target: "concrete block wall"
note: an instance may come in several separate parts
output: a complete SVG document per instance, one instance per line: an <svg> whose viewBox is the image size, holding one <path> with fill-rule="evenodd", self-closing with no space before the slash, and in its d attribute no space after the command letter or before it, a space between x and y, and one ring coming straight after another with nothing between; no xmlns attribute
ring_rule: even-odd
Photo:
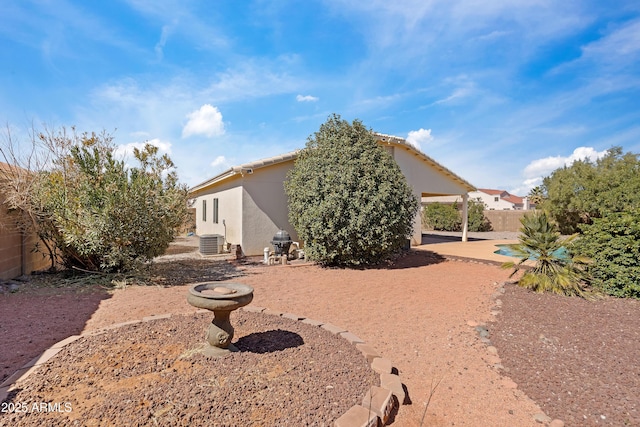
<svg viewBox="0 0 640 427"><path fill-rule="evenodd" d="M34 271L48 268L50 264L48 258L43 257L41 253L32 252L39 238L34 235L26 236L16 227L15 218L8 212L2 203L2 199L0 199L0 280L6 280L15 278L23 274L29 274Z"/></svg>
<svg viewBox="0 0 640 427"><path fill-rule="evenodd" d="M485 210L484 215L490 222L492 226L492 231L518 232L521 226L520 219L527 213L532 211L518 210Z"/></svg>
<svg viewBox="0 0 640 427"><path fill-rule="evenodd" d="M14 278L22 274L22 234L9 224L4 224L8 221L6 221L4 214L2 219L5 219L0 225L0 280L4 280Z"/></svg>

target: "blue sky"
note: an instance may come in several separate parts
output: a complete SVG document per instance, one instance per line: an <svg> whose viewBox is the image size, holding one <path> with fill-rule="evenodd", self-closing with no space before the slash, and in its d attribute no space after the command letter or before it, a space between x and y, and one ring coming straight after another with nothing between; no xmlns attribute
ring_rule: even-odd
<svg viewBox="0 0 640 427"><path fill-rule="evenodd" d="M170 154L182 181L192 186L234 165L302 148L307 138L334 112L351 121L356 118L375 131L407 138L425 153L480 188L501 188L522 196L552 170L578 158L595 158L612 146L621 145L625 151L640 152L640 2L633 1L567 0L430 0L306 1L170 0L50 1L4 0L0 20L0 117L18 140L25 140L30 125L54 127L75 125L79 130L112 132L123 153L148 140Z"/></svg>

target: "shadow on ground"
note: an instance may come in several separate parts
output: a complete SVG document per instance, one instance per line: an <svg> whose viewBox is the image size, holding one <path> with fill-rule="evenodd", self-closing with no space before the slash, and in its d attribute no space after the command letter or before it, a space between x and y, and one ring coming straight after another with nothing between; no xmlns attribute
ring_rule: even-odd
<svg viewBox="0 0 640 427"><path fill-rule="evenodd" d="M239 349L246 352L262 354L275 352L300 346L304 344L302 337L298 334L293 332L280 329L261 332L256 332L239 338L235 345Z"/></svg>
<svg viewBox="0 0 640 427"><path fill-rule="evenodd" d="M461 242L461 236L432 234L424 233L422 234L421 245L430 244L446 243L457 242ZM468 241L475 241L490 240L489 238L468 237Z"/></svg>
<svg viewBox="0 0 640 427"><path fill-rule="evenodd" d="M80 334L84 328L86 323L97 309L101 301L111 297L110 293L103 287L96 285L84 287L42 287L35 283L29 282L22 285L18 292L0 295L0 336L12 339L3 339L3 343L0 347L0 383L52 345L72 335Z"/></svg>
<svg viewBox="0 0 640 427"><path fill-rule="evenodd" d="M152 264L149 268L148 275L148 284L162 286L179 286L191 283L213 281L224 281L229 280L247 275L248 273L243 267L243 263L239 262L231 262L223 260L214 261L207 259L181 259L179 260L160 262Z"/></svg>

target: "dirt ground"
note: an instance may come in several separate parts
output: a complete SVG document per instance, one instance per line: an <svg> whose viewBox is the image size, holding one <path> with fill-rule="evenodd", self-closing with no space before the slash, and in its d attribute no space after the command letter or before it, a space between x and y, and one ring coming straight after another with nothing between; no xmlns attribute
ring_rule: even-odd
<svg viewBox="0 0 640 427"><path fill-rule="evenodd" d="M15 293L6 293L0 296L1 323L3 342L0 352L0 375L4 378L52 344L67 336L150 315L195 313L195 309L186 303L188 283L216 280L234 281L254 286L253 305L301 315L344 327L370 344L382 355L393 362L408 390L411 404L403 406L395 418L394 426L419 426L427 403L432 393L424 423L429 426L541 426L534 418L544 411L552 418L564 419L567 425L621 425L615 415L618 410L627 426L640 424L638 413L639 375L636 361L640 359L637 332L640 328L640 306L634 301L624 301L606 317L601 318L597 326L606 333L596 334L567 320L584 319L600 306L581 307L572 318L573 299L551 299L527 292L513 292L508 285L504 297L499 292L509 273L491 265L445 260L430 252L413 251L392 265L382 268L357 270L325 269L315 266L264 266L256 261L239 263L175 257L154 267L155 282L161 286L131 286L113 291L97 287L41 288L29 283ZM562 346L569 336L603 340L609 353L608 363L619 355L630 362L609 367L590 357L589 369L594 375L581 375L578 382L594 394L577 397L597 410L588 412L582 408L564 411L563 405L549 405L549 398L567 383L560 376L579 374L563 371L562 353L547 365L547 372L555 381L542 380L540 369L530 362L538 357L547 358L546 349L538 345L540 334ZM611 401L608 394L597 394L598 384L619 380L620 376L608 377L608 369L621 371L629 379L616 386L629 402ZM594 346L584 345L569 362L580 365ZM619 336L620 324L616 314L622 312L630 330ZM539 328L533 328L527 312L539 313ZM569 311L568 317L550 314L555 310ZM536 333L536 340L516 330ZM608 345L608 340L627 343L623 345ZM563 335L556 332L558 328L572 331ZM478 334L486 328L485 339ZM174 252L188 252L187 247ZM511 334L519 338L504 339Z"/></svg>

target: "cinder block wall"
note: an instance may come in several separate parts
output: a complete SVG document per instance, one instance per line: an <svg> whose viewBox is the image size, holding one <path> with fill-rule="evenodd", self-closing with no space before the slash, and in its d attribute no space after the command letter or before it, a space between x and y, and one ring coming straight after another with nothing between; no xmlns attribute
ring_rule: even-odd
<svg viewBox="0 0 640 427"><path fill-rule="evenodd" d="M520 219L529 211L519 210L485 210L484 215L491 223L493 232L494 231L518 232L521 226Z"/></svg>
<svg viewBox="0 0 640 427"><path fill-rule="evenodd" d="M0 280L4 280L14 278L22 274L22 234L16 229L14 225L9 219L3 206L0 210Z"/></svg>
<svg viewBox="0 0 640 427"><path fill-rule="evenodd" d="M33 252L32 250L38 240L36 236L27 236L23 239L23 234L17 229L14 217L8 213L3 203L3 199L0 196L0 280L6 280L14 278L24 274L29 274L34 271L48 268L50 265L48 258L42 256L42 254Z"/></svg>

